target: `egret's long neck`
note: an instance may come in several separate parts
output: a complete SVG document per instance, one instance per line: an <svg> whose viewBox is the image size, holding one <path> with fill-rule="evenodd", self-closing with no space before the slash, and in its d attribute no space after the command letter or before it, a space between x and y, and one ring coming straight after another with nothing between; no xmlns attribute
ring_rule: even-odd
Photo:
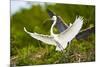
<svg viewBox="0 0 100 67"><path fill-rule="evenodd" d="M56 23L56 20L54 20L53 24L52 24L50 32L51 32L51 35L55 35L53 32L53 28Z"/></svg>

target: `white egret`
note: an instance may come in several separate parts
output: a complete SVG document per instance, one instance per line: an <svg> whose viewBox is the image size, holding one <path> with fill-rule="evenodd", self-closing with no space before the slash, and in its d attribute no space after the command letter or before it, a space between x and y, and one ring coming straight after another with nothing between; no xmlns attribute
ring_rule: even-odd
<svg viewBox="0 0 100 67"><path fill-rule="evenodd" d="M55 15L57 16L57 22L55 26L57 26L57 28L59 32L63 32L65 30L71 25L73 24L68 25L64 23L63 19L59 16L58 16L52 11L48 9L47 8L48 15L51 17ZM77 34L75 38L78 40L83 39L89 38L87 37L89 36L93 33L95 33L95 27L93 26L94 27L90 27L82 30Z"/></svg>
<svg viewBox="0 0 100 67"><path fill-rule="evenodd" d="M53 32L53 28L56 23L57 19L56 15L55 17L54 15L51 20L53 20L54 21L51 27L50 31L51 35L46 35L35 33L28 32L24 26L24 31L30 35L32 37L45 43L50 44L56 46L56 50L59 51L63 51L67 46L68 42L70 42L78 33L82 27L83 23L83 18L79 16L78 18L77 16L73 24L70 26L65 30L59 34L54 34Z"/></svg>

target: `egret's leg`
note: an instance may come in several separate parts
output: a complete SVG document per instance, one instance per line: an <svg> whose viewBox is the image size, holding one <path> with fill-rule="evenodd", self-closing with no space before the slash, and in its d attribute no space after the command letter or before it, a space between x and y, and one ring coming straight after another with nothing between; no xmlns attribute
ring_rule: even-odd
<svg viewBox="0 0 100 67"><path fill-rule="evenodd" d="M65 50L61 50L61 54L62 54L61 58L59 59L59 63L63 63L67 62L67 58L66 51ZM62 46L62 48L63 48L63 47Z"/></svg>
<svg viewBox="0 0 100 67"><path fill-rule="evenodd" d="M69 55L70 47L71 42L72 41L68 42L68 49L67 47L66 55Z"/></svg>
<svg viewBox="0 0 100 67"><path fill-rule="evenodd" d="M66 63L67 61L66 55L67 57L67 55L65 53L64 49L63 51L61 51L62 54L58 62L59 63Z"/></svg>
<svg viewBox="0 0 100 67"><path fill-rule="evenodd" d="M67 61L66 60L65 55L66 57L65 51L64 51L62 46L59 44L58 46L57 44L56 50L61 50L61 54L62 54L60 59L59 59L58 63L62 63L63 61L63 63Z"/></svg>
<svg viewBox="0 0 100 67"><path fill-rule="evenodd" d="M62 63L66 62L66 51L64 51L64 49L62 45L58 42L55 40L55 41L57 44L56 48L57 50L61 50L62 55L61 58L60 58L58 63L61 63L64 62Z"/></svg>
<svg viewBox="0 0 100 67"><path fill-rule="evenodd" d="M41 46L41 41L38 40L38 44L40 48Z"/></svg>
<svg viewBox="0 0 100 67"><path fill-rule="evenodd" d="M63 62L68 62L67 58L68 59L69 52L70 50L70 46L71 42L72 41L68 42L68 49L64 51L63 50L63 55L64 59Z"/></svg>

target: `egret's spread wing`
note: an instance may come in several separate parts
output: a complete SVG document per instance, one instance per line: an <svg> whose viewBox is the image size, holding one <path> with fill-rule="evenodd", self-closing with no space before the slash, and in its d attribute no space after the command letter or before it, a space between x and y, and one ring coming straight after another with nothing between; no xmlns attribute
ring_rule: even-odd
<svg viewBox="0 0 100 67"><path fill-rule="evenodd" d="M56 47L56 45L55 41L54 41L52 36L45 35L34 33L28 32L24 26L24 31L30 35L32 37L45 43L55 45Z"/></svg>
<svg viewBox="0 0 100 67"><path fill-rule="evenodd" d="M72 25L67 29L63 32L58 35L60 36L58 36L61 41L62 39L62 42L66 42L66 43L71 41L78 33L82 27L83 22L83 18L81 17L80 17L76 18L76 19L73 24L74 25Z"/></svg>

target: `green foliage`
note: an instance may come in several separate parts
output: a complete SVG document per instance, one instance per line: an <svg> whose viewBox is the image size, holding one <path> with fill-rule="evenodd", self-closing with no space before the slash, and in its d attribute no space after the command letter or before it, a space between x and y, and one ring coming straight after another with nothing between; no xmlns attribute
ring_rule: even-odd
<svg viewBox="0 0 100 67"><path fill-rule="evenodd" d="M65 50L65 54L64 54L61 52L55 51L55 46L47 45L46 44L39 41L31 37L24 32L23 28L25 27L31 32L35 32L48 35L50 34L51 21L50 23L49 21L45 22L44 23L45 19L49 19L49 17L46 11L47 10L43 10L40 5L33 5L32 8L28 9L23 9L19 12L11 16L11 58L12 63L15 62L17 66L18 65L29 65L46 64L51 64L56 63L54 64L63 63L80 62L84 62L89 61L87 62L94 61L95 61L95 36L94 34L90 35L87 39L83 40L79 40L73 39L71 43ZM54 5L46 5L46 9L49 9L53 11L58 15L62 17L62 18L65 22L65 23L69 24L69 23L74 21L76 16L80 16L79 15L84 17L84 24L82 29L92 26L95 26L95 8L94 6L82 5L76 5L56 4ZM12 59L14 56L15 58L16 59Z"/></svg>

